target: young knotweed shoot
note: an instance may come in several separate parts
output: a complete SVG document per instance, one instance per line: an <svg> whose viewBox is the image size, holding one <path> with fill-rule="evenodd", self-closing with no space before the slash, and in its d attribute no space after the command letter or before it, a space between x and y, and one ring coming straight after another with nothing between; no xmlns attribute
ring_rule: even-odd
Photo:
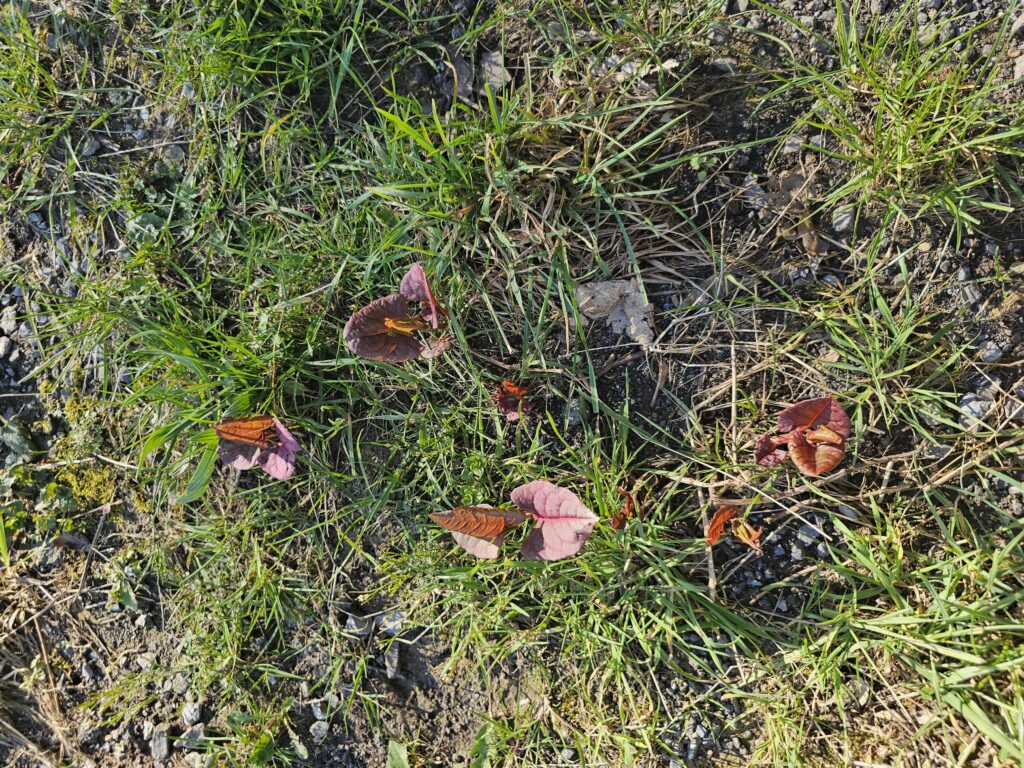
<svg viewBox="0 0 1024 768"><path fill-rule="evenodd" d="M450 531L458 544L474 556L486 559L495 559L507 531L523 522L528 517L535 520L536 524L523 543L520 555L527 560L561 560L576 555L592 533L598 518L573 492L546 481L538 480L515 488L511 493L511 499L517 510L497 509L489 505L457 508L447 512L431 513L430 518Z"/></svg>
<svg viewBox="0 0 1024 768"><path fill-rule="evenodd" d="M269 476L282 481L293 476L296 468L295 459L300 447L289 431L276 417L264 416L226 419L213 427L219 439L217 450L219 458L227 464L239 470L247 470L259 465Z"/></svg>
<svg viewBox="0 0 1024 768"><path fill-rule="evenodd" d="M834 469L841 461L845 452L845 442L853 430L848 416L835 398L823 397L801 401L783 410L777 420L778 435L764 435L755 443L754 460L759 465L771 467L781 464L788 455L803 474L816 477Z"/></svg>
<svg viewBox="0 0 1024 768"><path fill-rule="evenodd" d="M429 358L436 357L451 347L453 340L449 336L436 339L415 337L414 333L440 329L448 314L437 301L428 283L422 268L417 262L401 280L399 293L379 298L352 314L343 331L343 337L351 352L362 358L381 362L400 363L420 357ZM410 313L410 303L417 303L421 310L420 314Z"/></svg>

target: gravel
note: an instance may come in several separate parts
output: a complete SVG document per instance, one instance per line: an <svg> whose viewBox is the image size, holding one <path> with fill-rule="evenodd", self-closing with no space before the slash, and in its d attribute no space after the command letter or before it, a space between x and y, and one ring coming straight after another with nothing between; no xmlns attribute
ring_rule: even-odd
<svg viewBox="0 0 1024 768"><path fill-rule="evenodd" d="M200 721L202 714L202 710L201 705L196 702L189 702L184 705L181 716L183 724L187 727L195 726Z"/></svg>
<svg viewBox="0 0 1024 768"><path fill-rule="evenodd" d="M12 351L14 347L14 344L11 339L6 336L2 336L0 339L0 360L6 359Z"/></svg>
<svg viewBox="0 0 1024 768"><path fill-rule="evenodd" d="M158 763L168 759L170 754L169 733L169 727L166 725L161 725L156 727L150 740L150 753L154 761Z"/></svg>
<svg viewBox="0 0 1024 768"><path fill-rule="evenodd" d="M309 732L315 743L322 743L328 736L330 728L329 724L325 721L321 720L317 720L309 727Z"/></svg>

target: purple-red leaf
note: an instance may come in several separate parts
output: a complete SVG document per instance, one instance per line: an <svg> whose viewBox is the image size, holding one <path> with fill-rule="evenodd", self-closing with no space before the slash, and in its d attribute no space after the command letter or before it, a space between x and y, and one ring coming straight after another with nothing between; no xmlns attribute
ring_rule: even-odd
<svg viewBox="0 0 1024 768"><path fill-rule="evenodd" d="M755 443L754 456L755 462L760 465L771 467L776 466L784 461L786 457L786 452L778 446L786 442L770 435L764 435Z"/></svg>
<svg viewBox="0 0 1024 768"><path fill-rule="evenodd" d="M518 510L499 509L486 504L472 506L463 506L444 512L430 513L431 520L452 532L453 538L464 549L478 558L487 559L496 559L508 530L522 523L526 516Z"/></svg>
<svg viewBox="0 0 1024 768"><path fill-rule="evenodd" d="M238 470L249 470L258 464L273 478L281 480L290 478L295 472L295 457L300 448L298 442L277 418L267 417L251 417L244 419L228 419L214 427L219 437L218 454L221 460Z"/></svg>
<svg viewBox="0 0 1024 768"><path fill-rule="evenodd" d="M410 301L422 302L426 305L422 313L423 319L430 323L431 327L437 331L443 320L447 317L447 313L437 301L431 289L425 273L421 265L417 262L409 270L400 283L399 293Z"/></svg>
<svg viewBox="0 0 1024 768"><path fill-rule="evenodd" d="M519 420L521 414L525 415L534 410L534 404L525 398L528 391L528 387L516 384L509 380L504 380L501 386L496 389L492 396L497 409L508 421L513 422Z"/></svg>
<svg viewBox="0 0 1024 768"><path fill-rule="evenodd" d="M560 560L577 554L591 534L598 518L573 492L542 480L537 480L518 487L511 492L512 502L536 520L536 526L524 542L521 553L525 560Z"/></svg>
<svg viewBox="0 0 1024 768"><path fill-rule="evenodd" d="M613 517L610 523L610 527L614 530L623 530L635 512L636 506L636 500L634 494L618 486L618 493L624 497L624 501L623 505Z"/></svg>
<svg viewBox="0 0 1024 768"><path fill-rule="evenodd" d="M365 359L394 363L404 362L422 356L424 348L420 341L408 333L401 330L402 322L410 319L408 313L408 298L401 294L393 294L375 300L353 314L347 322L342 335L350 350L356 355Z"/></svg>
<svg viewBox="0 0 1024 768"><path fill-rule="evenodd" d="M787 434L797 429L811 429L824 425L845 439L851 434L852 426L849 418L842 407L835 398L829 397L806 399L783 410L778 417L777 430L783 434Z"/></svg>
<svg viewBox="0 0 1024 768"><path fill-rule="evenodd" d="M795 431L790 434L789 451L791 457L798 468L805 475L816 477L835 468L842 460L844 453L844 448L842 444L837 445L828 443L811 444L802 432Z"/></svg>

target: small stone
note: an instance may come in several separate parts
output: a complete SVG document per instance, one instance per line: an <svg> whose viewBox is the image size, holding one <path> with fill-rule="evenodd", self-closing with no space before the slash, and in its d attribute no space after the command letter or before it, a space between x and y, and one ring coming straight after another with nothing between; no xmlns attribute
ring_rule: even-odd
<svg viewBox="0 0 1024 768"><path fill-rule="evenodd" d="M0 315L0 330L4 335L9 336L13 335L18 330L18 323L16 318L17 314L17 307L12 305L5 308Z"/></svg>
<svg viewBox="0 0 1024 768"><path fill-rule="evenodd" d="M992 410L994 406L994 401L980 396L974 393L968 393L961 398L959 405L963 412L959 420L962 427L973 431L979 430L984 424L984 420Z"/></svg>
<svg viewBox="0 0 1024 768"><path fill-rule="evenodd" d="M781 150L783 154L795 154L800 152L803 146L805 141L804 137L796 135L791 135L785 139Z"/></svg>
<svg viewBox="0 0 1024 768"><path fill-rule="evenodd" d="M27 321L23 321L18 329L18 333L20 337L25 338L29 338L33 334L33 330L31 324Z"/></svg>
<svg viewBox="0 0 1024 768"><path fill-rule="evenodd" d="M389 636L394 636L400 633L403 621L403 616L400 611L396 610L391 612L383 613L375 618L375 623L378 631Z"/></svg>
<svg viewBox="0 0 1024 768"><path fill-rule="evenodd" d="M190 728L178 738L174 742L174 747L179 749L194 750L202 749L205 744L205 724L199 723Z"/></svg>
<svg viewBox="0 0 1024 768"><path fill-rule="evenodd" d="M373 620L365 617L349 614L345 626L346 631L360 639L368 637L373 628Z"/></svg>
<svg viewBox="0 0 1024 768"><path fill-rule="evenodd" d="M848 206L843 206L834 211L832 217L832 228L838 233L847 233L853 231L854 221L854 212L852 207Z"/></svg>
<svg viewBox="0 0 1024 768"><path fill-rule="evenodd" d="M385 665L387 678L392 680L397 679L400 675L400 645L396 642L392 642L385 654Z"/></svg>
<svg viewBox="0 0 1024 768"><path fill-rule="evenodd" d="M784 598L778 601L777 606L777 611L784 613L788 612L789 608L788 603Z"/></svg>
<svg viewBox="0 0 1024 768"><path fill-rule="evenodd" d="M737 70L738 64L735 59L728 57L723 57L712 60L711 64L714 69L725 74L735 74Z"/></svg>
<svg viewBox="0 0 1024 768"><path fill-rule="evenodd" d="M725 25L717 24L712 26L707 37L712 43L723 44L729 41L731 35L729 30Z"/></svg>
<svg viewBox="0 0 1024 768"><path fill-rule="evenodd" d="M980 361L987 363L995 363L1004 355L1003 351L998 344L991 340L986 340L980 344L977 355Z"/></svg>
<svg viewBox="0 0 1024 768"><path fill-rule="evenodd" d="M1024 55L1015 60L1014 67L1014 79L1020 79L1024 78Z"/></svg>
<svg viewBox="0 0 1024 768"><path fill-rule="evenodd" d="M6 336L0 336L0 360L6 359L13 349L14 348L14 344L11 339Z"/></svg>
<svg viewBox="0 0 1024 768"><path fill-rule="evenodd" d="M186 154L183 148L175 144L163 148L162 154L165 160L175 165L179 165L185 161Z"/></svg>
<svg viewBox="0 0 1024 768"><path fill-rule="evenodd" d="M790 556L792 560L796 561L804 559L804 552L800 545L795 542L791 544L790 551Z"/></svg>
<svg viewBox="0 0 1024 768"><path fill-rule="evenodd" d="M187 702L183 708L181 716L183 724L187 727L195 725L200 721L202 714L202 709L200 704L196 702Z"/></svg>
<svg viewBox="0 0 1024 768"><path fill-rule="evenodd" d="M951 451L951 447L947 445L927 443L922 448L922 455L928 459L937 460L945 458Z"/></svg>
<svg viewBox="0 0 1024 768"><path fill-rule="evenodd" d="M167 725L161 725L156 727L150 740L150 752L154 761L159 763L167 759L170 753L170 748L168 734L169 729Z"/></svg>
<svg viewBox="0 0 1024 768"><path fill-rule="evenodd" d="M574 749L566 747L560 750L560 755L565 762L572 764L576 763L577 758L577 753Z"/></svg>
<svg viewBox="0 0 1024 768"><path fill-rule="evenodd" d="M183 673L178 672L171 678L170 683L171 689L177 696L183 696L189 691L189 680Z"/></svg>
<svg viewBox="0 0 1024 768"><path fill-rule="evenodd" d="M144 720L142 727L142 736L143 740L148 741L152 736L154 732L155 728L155 724L150 720Z"/></svg>
<svg viewBox="0 0 1024 768"><path fill-rule="evenodd" d="M505 68L502 54L498 51L490 51L482 53L478 66L478 78L481 95L485 94L488 88L495 95L511 82L512 78Z"/></svg>
<svg viewBox="0 0 1024 768"><path fill-rule="evenodd" d="M329 733L330 726L325 720L317 720L309 727L309 732L315 743L320 744L326 739Z"/></svg>

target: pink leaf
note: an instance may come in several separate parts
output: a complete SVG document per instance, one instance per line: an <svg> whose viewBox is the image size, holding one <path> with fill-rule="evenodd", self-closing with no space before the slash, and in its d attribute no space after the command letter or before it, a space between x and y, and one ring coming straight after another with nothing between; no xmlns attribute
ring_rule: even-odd
<svg viewBox="0 0 1024 768"><path fill-rule="evenodd" d="M453 538L464 550L478 558L492 560L497 559L501 547L504 541L505 535L503 534L492 540L475 537L468 534L456 532L452 532Z"/></svg>
<svg viewBox="0 0 1024 768"><path fill-rule="evenodd" d="M343 337L350 350L356 355L365 359L395 363L403 362L422 356L424 346L412 335L389 328L386 324L386 320L404 320L408 318L408 298L400 294L394 294L377 299L354 313L347 322L343 332Z"/></svg>
<svg viewBox="0 0 1024 768"><path fill-rule="evenodd" d="M243 444L221 440L217 449L218 455L221 461L238 470L248 470L255 466L262 450L260 446Z"/></svg>
<svg viewBox="0 0 1024 768"><path fill-rule="evenodd" d="M573 492L542 480L537 480L518 487L512 491L511 498L513 503L536 519L536 526L524 542L521 552L524 559L560 560L577 554L591 534L598 518Z"/></svg>
<svg viewBox="0 0 1024 768"><path fill-rule="evenodd" d="M425 273L421 265L417 262L410 269L401 281L399 293L410 301L425 302L427 305L422 314L423 319L430 323L431 327L435 330L439 328L443 318L447 317L447 313L437 301L431 289Z"/></svg>

